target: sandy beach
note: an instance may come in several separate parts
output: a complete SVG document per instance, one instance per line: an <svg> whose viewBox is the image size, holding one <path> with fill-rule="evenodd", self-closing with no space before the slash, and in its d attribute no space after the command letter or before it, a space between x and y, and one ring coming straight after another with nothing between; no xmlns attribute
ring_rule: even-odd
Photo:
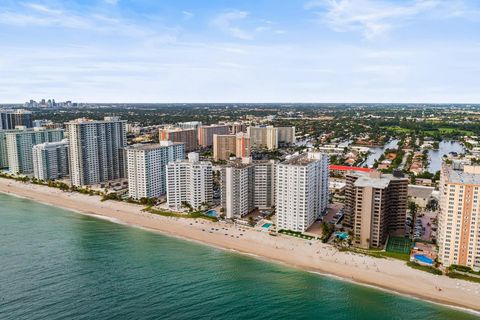
<svg viewBox="0 0 480 320"><path fill-rule="evenodd" d="M337 276L346 280L368 285L434 302L472 310L480 311L480 284L463 281L442 276L438 276L410 268L402 261L391 259L380 259L347 252L339 252L333 247L317 241L308 241L281 235L274 237L265 232L248 228L236 227L230 224L209 222L202 219L184 219L165 217L143 212L141 206L113 201L100 202L100 197L66 192L49 187L23 183L0 178L0 192L23 197L43 203L89 215L93 215L113 221L202 243L229 250L233 250L313 272Z"/></svg>

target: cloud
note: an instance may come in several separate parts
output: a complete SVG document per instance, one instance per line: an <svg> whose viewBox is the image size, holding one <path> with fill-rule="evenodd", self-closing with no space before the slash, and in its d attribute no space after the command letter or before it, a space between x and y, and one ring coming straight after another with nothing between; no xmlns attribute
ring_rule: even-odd
<svg viewBox="0 0 480 320"><path fill-rule="evenodd" d="M306 3L304 8L308 10L314 10L324 23L333 30L338 32L355 31L361 32L364 37L368 39L372 39L386 33L404 21L418 17L423 14L427 13L445 6L445 2L441 2L437 0L420 0L410 1L390 2L383 0L324 0L322 1L314 1Z"/></svg>
<svg viewBox="0 0 480 320"><path fill-rule="evenodd" d="M85 9L82 12L69 10L63 8L53 7L35 3L23 3L21 7L15 10L11 9L0 8L0 24L19 27L55 27L59 30L62 28L80 30L84 31L117 36L121 36L147 40L156 40L163 39L169 41L175 41L178 30L155 25L154 27L149 27L146 19L141 23L137 21L132 21L121 16L114 16L95 12ZM108 0L113 3L118 1Z"/></svg>
<svg viewBox="0 0 480 320"><path fill-rule="evenodd" d="M185 20L189 20L195 16L195 14L191 12L187 11L182 11L182 14Z"/></svg>
<svg viewBox="0 0 480 320"><path fill-rule="evenodd" d="M115 5L120 1L118 0L104 0L104 2L110 5Z"/></svg>
<svg viewBox="0 0 480 320"><path fill-rule="evenodd" d="M246 40L253 40L253 34L249 32L238 27L235 23L241 21L245 19L249 16L249 12L237 10L232 10L227 12L226 12L219 15L212 20L210 24L215 27L219 29L223 32L232 36L239 39Z"/></svg>

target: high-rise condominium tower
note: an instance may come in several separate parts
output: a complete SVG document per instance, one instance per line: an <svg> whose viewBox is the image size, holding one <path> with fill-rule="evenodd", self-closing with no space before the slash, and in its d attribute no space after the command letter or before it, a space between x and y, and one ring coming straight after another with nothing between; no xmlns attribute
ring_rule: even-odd
<svg viewBox="0 0 480 320"><path fill-rule="evenodd" d="M241 132L235 135L218 135L216 133L213 137L213 156L215 160L228 160L231 156L235 157L242 158L250 156L250 138L244 133Z"/></svg>
<svg viewBox="0 0 480 320"><path fill-rule="evenodd" d="M185 144L185 151L188 152L195 151L198 147L197 130L193 128L189 129L175 128L169 128L159 129L159 141L165 141L180 142Z"/></svg>
<svg viewBox="0 0 480 320"><path fill-rule="evenodd" d="M63 178L69 174L68 151L69 143L67 139L65 139L59 142L49 142L35 145L32 150L33 156L34 177L41 180L51 180Z"/></svg>
<svg viewBox="0 0 480 320"><path fill-rule="evenodd" d="M272 150L278 148L278 133L277 129L272 126L259 126L255 127L248 127L247 132L250 138L250 141L252 148L265 149Z"/></svg>
<svg viewBox="0 0 480 320"><path fill-rule="evenodd" d="M131 146L126 148L127 169L129 185L129 196L134 199L149 198L159 197L163 195L167 192L166 181L166 165L180 159L184 159L185 155L185 147L183 143L174 143L170 141L161 141L160 144L148 144Z"/></svg>
<svg viewBox="0 0 480 320"><path fill-rule="evenodd" d="M186 203L196 210L203 204L210 204L213 200L213 191L212 168L211 162L205 161L199 161L199 157L198 153L188 153L188 160L178 160L174 162L170 162L167 166L167 201L169 207L176 210L181 210Z"/></svg>
<svg viewBox="0 0 480 320"><path fill-rule="evenodd" d="M378 248L383 246L389 235L394 235L405 236L405 229L408 189L408 179L401 171L396 171L393 175L389 174L384 174L375 171L370 173L364 172L352 172L347 175L346 197L345 204L345 221L351 222L353 228L355 240L354 244L360 247L367 248L374 247Z"/></svg>
<svg viewBox="0 0 480 320"><path fill-rule="evenodd" d="M213 144L213 136L214 134L221 135L225 135L229 134L229 126L227 125L211 125L209 126L200 126L198 130L198 137L199 145L202 147L211 147Z"/></svg>
<svg viewBox="0 0 480 320"><path fill-rule="evenodd" d="M42 128L29 129L17 126L17 130L8 131L5 133L7 156L8 154L8 164L9 168L13 173L30 174L34 172L32 148L36 145L47 142L54 142L61 141L64 137L64 131L60 129L50 130L46 130Z"/></svg>
<svg viewBox="0 0 480 320"><path fill-rule="evenodd" d="M309 153L291 157L291 158L277 165L276 174L276 205L277 229L283 229L304 232L314 223L327 208L329 195L328 191L329 163L329 156L319 153Z"/></svg>
<svg viewBox="0 0 480 320"><path fill-rule="evenodd" d="M28 128L33 127L32 112L27 110L22 109L8 110L4 110L0 109L0 130L4 130L15 129L16 126L22 126Z"/></svg>
<svg viewBox="0 0 480 320"><path fill-rule="evenodd" d="M453 165L443 165L441 170L440 191L440 212L438 218L438 237L437 242L439 246L439 259L445 266L456 265L468 266L477 271L480 271L480 166L464 165L455 162Z"/></svg>
<svg viewBox="0 0 480 320"><path fill-rule="evenodd" d="M227 218L240 218L246 215L256 208L262 208L264 209L273 207L275 203L275 171L276 161L252 161L251 158L243 158L231 162L221 169L221 202Z"/></svg>
<svg viewBox="0 0 480 320"><path fill-rule="evenodd" d="M123 149L127 144L126 131L126 121L121 120L117 117L105 117L103 121L92 120L83 118L65 123L69 135L70 167L71 183L76 186L93 185L125 177Z"/></svg>

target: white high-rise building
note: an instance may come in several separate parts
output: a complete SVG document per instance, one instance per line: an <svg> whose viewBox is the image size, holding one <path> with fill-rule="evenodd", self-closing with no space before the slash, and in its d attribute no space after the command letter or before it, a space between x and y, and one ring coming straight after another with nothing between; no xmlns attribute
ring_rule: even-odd
<svg viewBox="0 0 480 320"><path fill-rule="evenodd" d="M212 168L211 162L203 161L199 161L199 157L198 153L188 153L188 160L178 160L167 165L167 202L169 207L175 210L181 210L187 202L192 208L197 209L204 204L210 204L213 200L213 191Z"/></svg>
<svg viewBox="0 0 480 320"><path fill-rule="evenodd" d="M236 161L223 168L221 172L221 200L226 218L230 219L243 217L255 209L254 196L254 167L249 158L244 158L240 161Z"/></svg>
<svg viewBox="0 0 480 320"><path fill-rule="evenodd" d="M264 209L273 207L275 203L275 173L276 161L254 161L250 158L243 158L232 162L222 168L221 187L221 198L223 207L227 218L240 218L248 214L256 208Z"/></svg>
<svg viewBox="0 0 480 320"><path fill-rule="evenodd" d="M327 207L329 195L328 191L329 163L329 159L327 155L319 153L309 153L300 155L294 156L278 165L276 175L276 206L277 228L279 230L283 229L304 232L311 226Z"/></svg>
<svg viewBox="0 0 480 320"><path fill-rule="evenodd" d="M443 165L441 170L440 189L440 212L438 218L437 242L439 247L439 260L444 266L459 265L470 267L476 271L480 271L480 166L464 165L455 162L453 165Z"/></svg>
<svg viewBox="0 0 480 320"><path fill-rule="evenodd" d="M185 155L185 145L182 143L174 143L170 141L161 141L160 144L148 144L131 146L126 148L127 173L129 186L129 196L134 199L149 198L159 197L163 195L167 192L166 183L166 166L170 163L179 160L184 159Z"/></svg>
<svg viewBox="0 0 480 320"><path fill-rule="evenodd" d="M276 169L277 162L274 160L267 160L265 161L253 161L254 169L254 204L256 208L263 209L270 208L275 205Z"/></svg>
<svg viewBox="0 0 480 320"><path fill-rule="evenodd" d="M105 117L103 121L92 120L83 118L65 123L69 137L70 169L71 181L74 186L93 185L125 177L125 169L123 148L127 145L126 128L126 120L121 120L117 117Z"/></svg>
<svg viewBox="0 0 480 320"><path fill-rule="evenodd" d="M35 145L32 150L33 156L33 165L34 177L41 180L51 180L63 178L69 174L68 155L68 151L69 143L67 139L65 139L59 142L51 142Z"/></svg>
<svg viewBox="0 0 480 320"><path fill-rule="evenodd" d="M48 130L41 128L28 129L24 127L17 126L17 130L8 131L5 135L6 143L6 149L8 157L8 165L11 172L23 174L31 174L34 172L33 161L33 155L32 150L33 146L39 144L47 142L54 142L61 141L64 137L64 131L60 129Z"/></svg>

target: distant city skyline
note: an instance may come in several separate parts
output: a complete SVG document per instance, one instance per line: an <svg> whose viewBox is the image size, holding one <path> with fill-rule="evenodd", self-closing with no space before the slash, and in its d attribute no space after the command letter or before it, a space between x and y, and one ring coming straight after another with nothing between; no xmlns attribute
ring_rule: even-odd
<svg viewBox="0 0 480 320"><path fill-rule="evenodd" d="M83 1L35 0L23 2L0 0L0 103L22 103L36 97L54 98L58 101L121 103L201 103L256 102L395 103L480 103L480 33L480 3L472 0L405 0L299 0L279 1L269 0L219 1L89 0Z"/></svg>

